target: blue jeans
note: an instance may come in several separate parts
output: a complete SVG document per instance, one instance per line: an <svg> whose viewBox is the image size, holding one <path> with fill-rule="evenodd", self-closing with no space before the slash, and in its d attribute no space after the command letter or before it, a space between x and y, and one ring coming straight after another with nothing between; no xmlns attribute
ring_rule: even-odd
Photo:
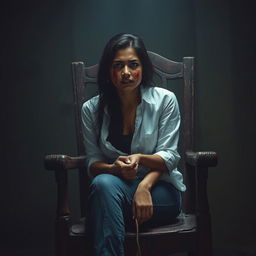
<svg viewBox="0 0 256 256"><path fill-rule="evenodd" d="M99 256L120 256L124 255L124 247L125 231L127 227L132 221L132 203L134 194L141 179L137 179L129 181L124 180L110 174L102 174L95 177L91 183L89 195L89 207L88 222L93 241L93 247L94 255ZM176 189L172 184L162 181L158 181L151 190L151 194L153 203L153 217L144 225L160 225L167 224L179 214L181 206L181 192Z"/></svg>

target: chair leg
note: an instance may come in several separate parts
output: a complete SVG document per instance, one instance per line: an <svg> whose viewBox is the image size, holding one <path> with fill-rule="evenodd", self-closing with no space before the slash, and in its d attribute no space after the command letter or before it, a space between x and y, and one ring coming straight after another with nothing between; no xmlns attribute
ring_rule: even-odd
<svg viewBox="0 0 256 256"><path fill-rule="evenodd" d="M55 229L55 255L58 256L68 256L68 239L69 233L68 235L69 229L69 224L70 220L69 216L63 216L56 220Z"/></svg>

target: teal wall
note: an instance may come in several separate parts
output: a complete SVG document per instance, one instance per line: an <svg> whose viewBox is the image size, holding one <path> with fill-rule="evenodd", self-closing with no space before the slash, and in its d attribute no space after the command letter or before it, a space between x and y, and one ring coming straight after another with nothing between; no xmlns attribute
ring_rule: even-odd
<svg viewBox="0 0 256 256"><path fill-rule="evenodd" d="M256 250L254 243L256 239L254 231L256 210L252 201L255 176L253 161L253 141L255 126L253 115L255 111L255 78L254 74L255 40L253 36L253 9L251 5L240 6L239 1L163 0L120 1L116 0L102 1L97 0L57 1L47 0L39 3L32 1L14 1L6 3L2 11L1 20L3 25L1 44L1 115L2 119L1 146L1 217L2 223L0 231L3 237L0 241L2 247L9 247L14 240L16 248L31 250L38 248L45 252L51 251L53 244L53 230L56 194L53 174L45 171L43 167L43 156L48 153L76 154L75 134L70 67L71 61L84 60L89 64L97 63L107 39L119 32L129 32L141 35L148 49L159 53L175 60L180 60L184 56L196 56L197 108L197 140L198 148L204 150L216 150L219 154L219 167L210 170L209 179L209 196L212 214L214 245L215 249L250 251ZM77 179L76 172L70 174L70 191L74 216L78 216Z"/></svg>

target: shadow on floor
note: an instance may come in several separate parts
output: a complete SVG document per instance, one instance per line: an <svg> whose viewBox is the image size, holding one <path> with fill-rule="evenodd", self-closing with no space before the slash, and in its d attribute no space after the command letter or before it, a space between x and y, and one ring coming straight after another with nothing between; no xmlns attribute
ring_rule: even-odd
<svg viewBox="0 0 256 256"><path fill-rule="evenodd" d="M53 252L46 251L42 249L23 249L5 248L0 248L0 255L5 256L55 256ZM230 251L219 249L215 249L217 250L214 250L213 256L256 256L256 252L240 252ZM169 255L170 256L187 256L187 254L185 253L178 253ZM160 255L155 255L158 256Z"/></svg>

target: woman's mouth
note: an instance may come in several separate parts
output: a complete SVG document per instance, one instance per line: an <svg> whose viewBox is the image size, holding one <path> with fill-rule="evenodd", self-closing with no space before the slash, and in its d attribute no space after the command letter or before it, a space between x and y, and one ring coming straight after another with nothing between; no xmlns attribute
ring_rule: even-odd
<svg viewBox="0 0 256 256"><path fill-rule="evenodd" d="M133 82L133 80L127 79L123 80L120 82L123 84L129 84Z"/></svg>

